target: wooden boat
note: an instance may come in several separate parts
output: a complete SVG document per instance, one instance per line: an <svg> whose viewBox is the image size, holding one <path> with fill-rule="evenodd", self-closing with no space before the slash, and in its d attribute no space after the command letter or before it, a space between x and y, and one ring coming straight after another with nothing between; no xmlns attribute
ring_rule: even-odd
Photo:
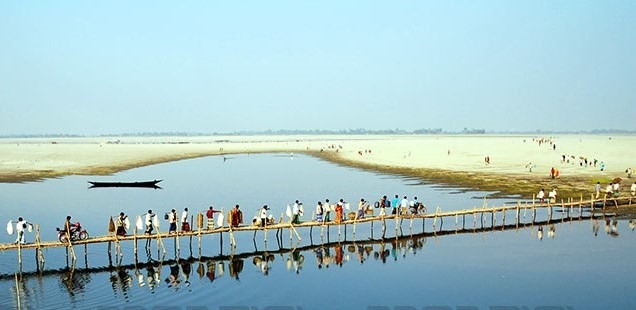
<svg viewBox="0 0 636 310"><path fill-rule="evenodd" d="M90 181L88 182L92 185L89 187L93 188L98 187L130 187L153 188L160 188L157 184L163 180L152 180L154 181L131 182L100 182Z"/></svg>

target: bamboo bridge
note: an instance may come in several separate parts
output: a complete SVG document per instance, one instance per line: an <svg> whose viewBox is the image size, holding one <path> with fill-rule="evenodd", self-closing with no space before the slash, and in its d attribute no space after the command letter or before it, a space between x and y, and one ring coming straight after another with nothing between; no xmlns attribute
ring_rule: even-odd
<svg viewBox="0 0 636 310"><path fill-rule="evenodd" d="M515 205L488 207L485 200L483 207L443 212L438 206L435 211L422 214L407 214L406 210L401 210L401 214L384 216L368 215L360 219L351 218L352 212L348 213L349 219L338 222L333 221L329 222L305 221L298 224L283 221L282 216L279 223L263 226L257 225L246 225L235 227L227 225L213 229L205 229L202 221L197 221L198 230L174 233L137 234L137 230L133 228L133 235L119 236L112 234L64 243L57 241L41 241L39 237L39 224L35 227L36 234L34 243L22 244L0 244L0 251L18 250L18 268L22 271L22 250L35 249L37 266L44 266L44 257L42 249L48 248L65 247L74 262L76 259L75 248L82 245L86 256L88 244L108 243L108 252L110 256L113 243L117 252L121 253L120 243L132 240L135 257L138 251L137 240L156 240L157 251L167 252L162 239L174 238L176 246L175 251L180 252L179 243L180 237L190 237L190 247L193 237L198 237L199 253L201 253L201 240L204 235L219 234L222 249L223 233L228 234L231 246L236 247L235 234L241 232L253 232L253 239L256 245L256 233L262 230L266 244L268 231L275 231L279 247L282 251L282 231L288 228L290 241L295 236L301 242L301 236L296 230L302 228L310 228L309 236L313 239L313 227L319 227L322 240L325 228L328 236L330 226L338 226L338 242L341 242L341 227L344 227L345 241L347 234L347 225L352 226L355 241L356 225L364 223L371 223L371 240L381 241L401 238L397 232L402 230L403 223L408 221L409 229L412 233L414 221L421 219L422 232L417 235L433 236L464 233L478 233L487 231L516 229L544 225L573 220L572 215L577 209L578 219L590 219L599 216L614 215L623 210L633 208L634 197L605 198L584 200L582 196L578 201L571 199L559 203L553 202L538 203L534 198L530 201L518 202ZM382 222L382 235L380 239L373 239L373 226L375 222ZM386 221L395 221L395 236L386 237ZM455 218L454 229L443 230L444 219ZM535 212L539 209L547 210L547 219L537 220ZM433 231L425 232L425 221L428 219L432 220ZM531 213L529 222L522 222L521 211ZM506 222L507 215L514 214L514 220ZM484 216L490 216L490 224L484 223ZM553 216L553 212L560 212L561 216L557 218ZM590 216L582 217L584 211L589 212ZM439 230L436 228L439 220Z"/></svg>

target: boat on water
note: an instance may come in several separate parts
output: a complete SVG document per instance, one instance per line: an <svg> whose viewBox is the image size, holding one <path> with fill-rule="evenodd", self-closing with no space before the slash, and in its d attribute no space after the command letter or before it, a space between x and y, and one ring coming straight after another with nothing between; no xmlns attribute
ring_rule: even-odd
<svg viewBox="0 0 636 310"><path fill-rule="evenodd" d="M130 187L151 188L156 188L154 189L161 188L157 184L163 180L154 180L152 181L130 182L107 182L87 181L91 184L90 188L101 187Z"/></svg>

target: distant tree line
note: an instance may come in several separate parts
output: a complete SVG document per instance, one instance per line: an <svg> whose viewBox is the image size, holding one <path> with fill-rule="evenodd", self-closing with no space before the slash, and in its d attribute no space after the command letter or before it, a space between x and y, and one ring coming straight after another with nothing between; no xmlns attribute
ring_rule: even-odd
<svg viewBox="0 0 636 310"><path fill-rule="evenodd" d="M0 135L0 138L77 138L94 136L101 137L150 137L173 136L230 136L253 135L415 135L438 134L465 134L469 135L494 134L528 134L532 135L541 134L541 135L548 134L636 134L636 130L595 129L587 131L549 131L545 130L525 131L487 131L484 129L475 129L465 128L460 131L446 131L440 128L417 129L413 130L395 129L385 129L375 130L360 128L356 129L329 130L319 129L295 129L263 130L224 132L203 133L181 132L150 132L128 133L113 134L91 135L65 134L24 134Z"/></svg>

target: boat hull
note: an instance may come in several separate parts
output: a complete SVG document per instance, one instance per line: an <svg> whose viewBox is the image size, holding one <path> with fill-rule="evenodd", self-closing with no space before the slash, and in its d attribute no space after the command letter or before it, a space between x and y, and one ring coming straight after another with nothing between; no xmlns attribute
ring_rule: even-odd
<svg viewBox="0 0 636 310"><path fill-rule="evenodd" d="M101 182L89 181L91 188L102 187L126 187L149 188L161 188L157 184L163 180L152 180L154 181L131 182Z"/></svg>

